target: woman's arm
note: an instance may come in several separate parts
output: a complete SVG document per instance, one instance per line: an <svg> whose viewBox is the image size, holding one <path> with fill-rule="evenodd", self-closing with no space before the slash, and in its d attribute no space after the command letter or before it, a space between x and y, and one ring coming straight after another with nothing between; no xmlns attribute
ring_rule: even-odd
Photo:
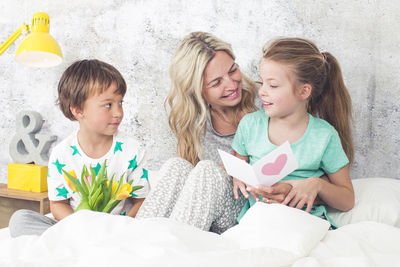
<svg viewBox="0 0 400 267"><path fill-rule="evenodd" d="M69 199L65 199L67 200L54 201L50 201L50 210L56 220L60 221L61 220L74 212L72 208L69 203Z"/></svg>

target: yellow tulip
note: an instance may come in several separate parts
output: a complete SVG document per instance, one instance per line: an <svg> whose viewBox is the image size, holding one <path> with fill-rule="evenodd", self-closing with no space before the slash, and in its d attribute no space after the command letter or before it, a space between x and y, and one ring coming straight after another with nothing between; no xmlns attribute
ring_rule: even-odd
<svg viewBox="0 0 400 267"><path fill-rule="evenodd" d="M69 180L65 174L64 173L64 177L67 182L68 185L71 189L72 190L75 192L77 192L77 190L75 186L70 180L70 178ZM68 172L69 174L75 178L76 178L76 175L74 170L72 170Z"/></svg>
<svg viewBox="0 0 400 267"><path fill-rule="evenodd" d="M115 191L118 186L118 182L114 180L113 179L112 190L111 195L113 195Z"/></svg>
<svg viewBox="0 0 400 267"><path fill-rule="evenodd" d="M118 186L118 182L115 180L113 180L111 195L113 195L115 191ZM107 181L107 186L109 186L110 181Z"/></svg>
<svg viewBox="0 0 400 267"><path fill-rule="evenodd" d="M116 196L117 201L118 200L122 200L125 199L129 197L131 192L132 192L132 188L130 184L127 183L123 185L120 189Z"/></svg>

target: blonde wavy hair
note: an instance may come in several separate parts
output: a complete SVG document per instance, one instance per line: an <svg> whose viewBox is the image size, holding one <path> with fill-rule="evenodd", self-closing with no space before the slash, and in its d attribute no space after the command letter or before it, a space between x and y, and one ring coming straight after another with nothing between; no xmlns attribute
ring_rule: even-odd
<svg viewBox="0 0 400 267"><path fill-rule="evenodd" d="M308 40L300 38L281 38L266 44L263 49L263 58L290 65L298 82L311 84L312 88L312 92L308 102L308 112L314 116L324 119L332 125L337 131L340 137L343 148L351 164L354 159L354 149L351 132L352 116L352 107L350 95L345 85L339 63L333 55L328 52L320 52L314 43Z"/></svg>
<svg viewBox="0 0 400 267"><path fill-rule="evenodd" d="M168 120L171 129L177 138L177 148L178 156L183 158L196 165L203 156L203 151L201 141L201 136L205 136L208 105L202 95L203 81L203 74L207 65L213 58L217 51L224 51L235 60L231 45L221 40L206 32L193 32L184 38L173 57L169 72L171 81L171 88L164 105L169 105L170 109ZM249 113L256 109L254 102L256 91L256 87L253 81L242 74L242 98L240 103L235 107L236 115L235 123L238 124L240 112Z"/></svg>

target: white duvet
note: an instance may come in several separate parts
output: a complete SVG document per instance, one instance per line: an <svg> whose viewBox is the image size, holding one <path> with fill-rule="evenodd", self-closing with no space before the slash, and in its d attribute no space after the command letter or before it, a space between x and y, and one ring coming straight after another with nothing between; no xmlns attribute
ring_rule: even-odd
<svg viewBox="0 0 400 267"><path fill-rule="evenodd" d="M202 231L169 219L159 218L137 220L127 217L87 211L80 211L66 218L48 230L41 236L22 236L18 238L8 238L0 240L0 266L151 266L292 266L296 267L339 266L400 266L400 228L373 222L363 222L347 225L333 231L328 231L329 224L325 221L301 211L281 205L257 203L248 211L239 224L221 235Z"/></svg>

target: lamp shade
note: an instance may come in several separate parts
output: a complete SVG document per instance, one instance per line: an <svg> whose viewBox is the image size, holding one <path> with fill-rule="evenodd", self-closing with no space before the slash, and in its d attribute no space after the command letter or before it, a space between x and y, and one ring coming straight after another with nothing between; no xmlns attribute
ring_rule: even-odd
<svg viewBox="0 0 400 267"><path fill-rule="evenodd" d="M38 12L34 14L32 21L32 31L21 43L18 48L16 52L15 59L20 63L28 66L35 67L51 67L60 64L62 61L62 53L60 47L57 42L49 33L49 26L50 22L49 17L46 13Z"/></svg>

